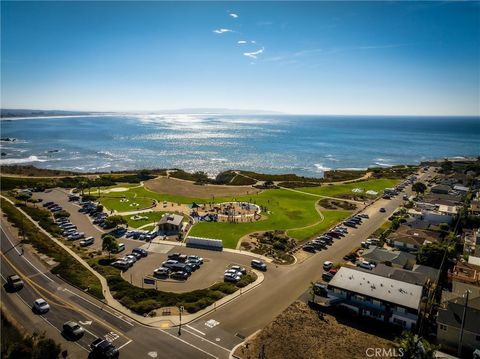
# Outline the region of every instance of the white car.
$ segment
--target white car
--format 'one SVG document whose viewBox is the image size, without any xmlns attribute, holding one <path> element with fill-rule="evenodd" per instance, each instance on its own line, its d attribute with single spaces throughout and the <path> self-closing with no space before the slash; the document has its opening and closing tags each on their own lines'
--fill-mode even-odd
<svg viewBox="0 0 480 359">
<path fill-rule="evenodd" d="M 333 266 L 333 263 L 330 261 L 325 261 L 323 264 L 323 269 L 326 271 L 330 270 Z"/>
<path fill-rule="evenodd" d="M 40 314 L 46 313 L 50 310 L 50 306 L 49 305 L 44 299 L 40 298 L 34 301 L 33 308 L 37 313 L 42 313 Z"/>
<path fill-rule="evenodd" d="M 234 269 L 229 269 L 225 271 L 224 274 L 227 275 L 237 276 L 241 276 L 242 274 L 241 272 Z"/>
<path fill-rule="evenodd" d="M 134 264 L 137 260 L 137 257 L 135 255 L 129 254 L 125 256 L 125 259 L 129 260 L 128 259 L 133 261 Z"/>
</svg>

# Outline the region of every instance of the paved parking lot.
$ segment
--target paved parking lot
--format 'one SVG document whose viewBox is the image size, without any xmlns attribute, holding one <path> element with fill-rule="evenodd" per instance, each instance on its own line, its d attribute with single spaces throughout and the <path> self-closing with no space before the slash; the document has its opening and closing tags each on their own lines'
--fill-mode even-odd
<svg viewBox="0 0 480 359">
<path fill-rule="evenodd" d="M 188 292 L 194 290 L 207 288 L 217 282 L 223 282 L 223 277 L 225 269 L 230 265 L 234 264 L 243 266 L 249 270 L 252 257 L 240 254 L 228 252 L 218 252 L 191 248 L 187 248 L 183 246 L 172 246 L 162 243 L 156 243 L 156 241 L 151 244 L 148 243 L 141 246 L 149 251 L 149 255 L 137 261 L 133 266 L 123 273 L 124 279 L 137 286 L 142 286 L 143 279 L 145 276 L 153 278 L 153 270 L 161 266 L 161 263 L 167 259 L 169 253 L 179 252 L 188 255 L 198 255 L 204 259 L 204 264 L 198 269 L 184 282 L 171 279 L 165 279 L 157 278 L 156 285 L 143 284 L 144 288 L 156 288 L 163 291 L 182 292 Z M 167 253 L 151 252 L 148 246 L 157 246 L 172 247 Z M 116 256 L 121 257 L 135 247 L 125 242 L 127 250 Z"/>
<path fill-rule="evenodd" d="M 156 288 L 163 291 L 182 292 L 188 292 L 194 290 L 207 288 L 217 282 L 223 282 L 223 275 L 226 268 L 234 264 L 243 266 L 248 269 L 253 258 L 249 255 L 229 252 L 218 252 L 206 250 L 188 248 L 169 241 L 165 241 L 158 237 L 151 242 L 147 242 L 123 237 L 118 239 L 118 243 L 125 243 L 125 250 L 115 256 L 120 258 L 130 253 L 134 247 L 140 247 L 146 249 L 149 253 L 147 257 L 139 259 L 134 265 L 122 274 L 124 279 L 139 287 Z M 59 189 L 55 189 L 51 191 L 33 194 L 35 198 L 42 198 L 44 202 L 53 201 L 71 214 L 70 221 L 77 226 L 79 232 L 84 232 L 86 237 L 93 236 L 95 240 L 94 244 L 86 248 L 97 250 L 101 250 L 101 235 L 104 233 L 101 228 L 94 225 L 88 215 L 78 212 L 80 205 L 68 201 L 67 192 Z M 168 259 L 168 254 L 175 252 L 190 255 L 197 255 L 204 258 L 204 264 L 184 282 L 171 279 L 156 278 L 156 284 L 144 284 L 142 280 L 146 277 L 154 278 L 152 272 Z"/>
</svg>

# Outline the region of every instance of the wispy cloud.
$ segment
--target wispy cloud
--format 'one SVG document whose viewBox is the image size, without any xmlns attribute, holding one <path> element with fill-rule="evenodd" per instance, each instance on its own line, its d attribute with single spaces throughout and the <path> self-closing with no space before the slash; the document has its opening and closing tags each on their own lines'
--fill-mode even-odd
<svg viewBox="0 0 480 359">
<path fill-rule="evenodd" d="M 243 55 L 249 57 L 253 59 L 257 59 L 257 56 L 263 53 L 265 50 L 263 46 L 262 48 L 256 51 L 252 52 L 247 52 L 243 53 Z"/>
<path fill-rule="evenodd" d="M 368 45 L 362 46 L 342 47 L 329 49 L 326 53 L 331 54 L 348 51 L 367 50 L 376 50 L 387 49 L 396 48 L 400 47 L 407 46 L 407 44 L 385 44 L 383 45 Z"/>
<path fill-rule="evenodd" d="M 256 44 L 256 41 L 252 40 L 251 42 L 252 44 Z"/>
<path fill-rule="evenodd" d="M 217 29 L 212 32 L 219 34 L 222 34 L 230 32 L 234 32 L 230 29 L 222 28 L 218 29 Z"/>
<path fill-rule="evenodd" d="M 240 40 L 236 42 L 238 43 L 236 44 L 245 44 L 248 42 L 244 40 Z"/>
<path fill-rule="evenodd" d="M 230 15 L 229 13 L 230 17 L 234 18 L 238 18 L 239 17 L 238 14 L 234 13 L 230 13 Z"/>
</svg>

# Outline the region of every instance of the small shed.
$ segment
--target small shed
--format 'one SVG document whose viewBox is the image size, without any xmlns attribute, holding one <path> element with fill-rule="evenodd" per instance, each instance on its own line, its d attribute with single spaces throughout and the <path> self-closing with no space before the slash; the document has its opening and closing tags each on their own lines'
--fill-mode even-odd
<svg viewBox="0 0 480 359">
<path fill-rule="evenodd" d="M 186 246 L 190 248 L 204 249 L 209 250 L 219 251 L 223 251 L 223 243 L 221 240 L 205 238 L 188 236 L 186 240 Z"/>
<path fill-rule="evenodd" d="M 159 233 L 166 234 L 177 234 L 181 231 L 182 227 L 183 216 L 182 215 L 174 214 L 165 214 L 161 219 L 159 222 L 158 226 L 159 230 L 158 229 Z"/>
</svg>

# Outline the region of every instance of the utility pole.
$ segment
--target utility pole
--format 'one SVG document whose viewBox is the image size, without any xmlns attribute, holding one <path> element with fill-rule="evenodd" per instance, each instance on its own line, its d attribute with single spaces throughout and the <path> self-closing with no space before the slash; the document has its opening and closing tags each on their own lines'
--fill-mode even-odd
<svg viewBox="0 0 480 359">
<path fill-rule="evenodd" d="M 467 314 L 468 302 L 470 290 L 466 290 L 466 294 L 464 295 L 465 299 L 465 302 L 463 312 L 461 325 L 460 332 L 458 348 L 457 356 L 460 357 L 461 357 L 462 353 L 462 347 L 463 333 L 465 324 L 466 314 Z"/>
</svg>

